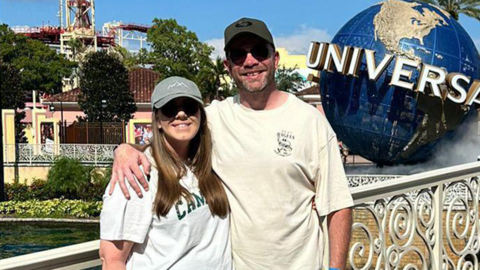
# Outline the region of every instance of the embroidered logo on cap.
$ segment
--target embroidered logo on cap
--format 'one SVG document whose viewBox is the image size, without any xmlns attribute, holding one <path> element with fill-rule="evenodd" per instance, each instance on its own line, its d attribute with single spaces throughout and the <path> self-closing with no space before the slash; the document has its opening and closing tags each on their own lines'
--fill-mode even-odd
<svg viewBox="0 0 480 270">
<path fill-rule="evenodd" d="M 189 87 L 185 84 L 180 82 L 176 82 L 172 84 L 167 87 L 167 89 L 169 89 L 173 87 L 179 87 L 183 86 L 183 87 L 187 88 Z"/>
<path fill-rule="evenodd" d="M 252 22 L 248 21 L 243 21 L 238 23 L 234 26 L 237 27 L 247 27 L 252 25 Z"/>
</svg>

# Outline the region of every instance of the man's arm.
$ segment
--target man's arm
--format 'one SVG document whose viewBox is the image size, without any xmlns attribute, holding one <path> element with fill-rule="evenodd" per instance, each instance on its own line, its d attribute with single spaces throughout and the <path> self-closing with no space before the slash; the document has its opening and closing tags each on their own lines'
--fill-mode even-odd
<svg viewBox="0 0 480 270">
<path fill-rule="evenodd" d="M 338 211 L 333 212 L 328 215 L 327 220 L 328 232 L 329 236 L 330 256 L 330 269 L 345 269 L 351 235 L 352 217 L 352 211 L 349 207 Z"/>
<path fill-rule="evenodd" d="M 138 165 L 143 165 L 145 174 L 150 175 L 150 164 L 145 154 L 140 150 L 144 150 L 140 147 L 137 151 L 136 146 L 125 144 L 120 144 L 114 152 L 114 159 L 111 178 L 111 187 L 109 193 L 111 195 L 117 182 L 119 184 L 124 195 L 128 199 L 131 197 L 125 184 L 125 179 L 126 177 L 131 186 L 140 198 L 143 197 L 142 193 L 135 178 L 139 180 L 137 181 L 143 186 L 145 190 L 148 190 L 149 186 Z"/>
</svg>

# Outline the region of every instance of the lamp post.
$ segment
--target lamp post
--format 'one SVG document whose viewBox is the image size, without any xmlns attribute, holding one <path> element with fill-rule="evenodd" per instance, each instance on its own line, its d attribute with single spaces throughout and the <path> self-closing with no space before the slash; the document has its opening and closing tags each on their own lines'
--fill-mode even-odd
<svg viewBox="0 0 480 270">
<path fill-rule="evenodd" d="M 106 100 L 102 100 L 101 102 L 101 106 L 102 110 L 101 108 L 100 123 L 100 128 L 101 140 L 101 144 L 104 144 L 103 131 L 103 112 L 107 105 Z"/>
<path fill-rule="evenodd" d="M 61 142 L 64 143 L 66 142 L 64 126 L 63 108 L 63 103 L 62 99 L 60 99 L 61 113 Z"/>
<path fill-rule="evenodd" d="M 55 111 L 55 107 L 52 102 L 49 106 L 49 111 L 52 112 L 52 117 L 53 119 L 53 114 Z M 56 137 L 53 133 L 52 135 L 54 139 Z M 61 139 L 61 136 L 60 137 Z"/>
</svg>

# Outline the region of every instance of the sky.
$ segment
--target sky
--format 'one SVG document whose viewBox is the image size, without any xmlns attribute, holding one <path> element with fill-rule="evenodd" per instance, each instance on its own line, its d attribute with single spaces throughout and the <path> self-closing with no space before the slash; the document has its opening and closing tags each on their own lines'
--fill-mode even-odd
<svg viewBox="0 0 480 270">
<path fill-rule="evenodd" d="M 274 36 L 276 47 L 284 47 L 292 54 L 306 54 L 311 41 L 329 41 L 346 22 L 358 13 L 381 0 L 321 0 L 311 1 L 299 0 L 293 1 L 279 0 L 275 1 L 267 0 L 219 1 L 215 0 L 177 0 L 173 1 L 155 0 L 95 0 L 96 29 L 101 30 L 102 23 L 116 21 L 150 25 L 154 18 L 175 18 L 179 24 L 196 33 L 201 41 L 206 42 L 215 47 L 215 54 L 221 54 L 223 46 L 223 31 L 228 24 L 242 17 L 251 17 L 260 19 L 266 22 Z M 0 0 L 0 22 L 13 26 L 28 26 L 59 25 L 58 11 L 59 7 L 59 0 Z M 459 21 L 469 34 L 480 50 L 480 22 L 462 15 Z"/>
</svg>

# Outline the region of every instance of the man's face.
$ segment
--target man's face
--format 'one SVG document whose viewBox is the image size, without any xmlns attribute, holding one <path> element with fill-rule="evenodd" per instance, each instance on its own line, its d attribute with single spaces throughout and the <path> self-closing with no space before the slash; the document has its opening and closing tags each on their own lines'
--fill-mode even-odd
<svg viewBox="0 0 480 270">
<path fill-rule="evenodd" d="M 259 92 L 271 87 L 275 88 L 275 83 L 274 78 L 276 69 L 278 65 L 279 57 L 278 53 L 273 50 L 272 46 L 256 36 L 244 36 L 235 39 L 229 47 L 227 54 L 227 58 L 224 62 L 224 64 L 240 90 L 251 92 Z"/>
</svg>

